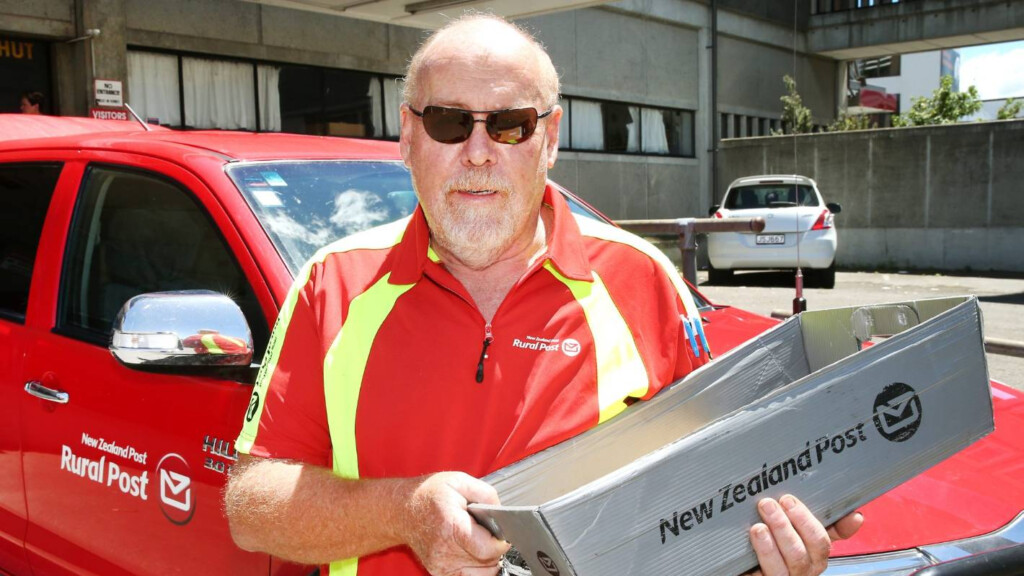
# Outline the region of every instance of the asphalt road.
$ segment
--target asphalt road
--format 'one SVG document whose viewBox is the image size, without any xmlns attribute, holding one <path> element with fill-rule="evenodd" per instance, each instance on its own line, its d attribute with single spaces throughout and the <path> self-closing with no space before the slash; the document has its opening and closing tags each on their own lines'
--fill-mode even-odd
<svg viewBox="0 0 1024 576">
<path fill-rule="evenodd" d="M 1007 278 L 929 274 L 869 272 L 837 272 L 835 289 L 804 289 L 808 310 L 969 294 L 978 296 L 983 313 L 985 337 L 1024 342 L 1024 278 Z M 713 302 L 733 305 L 768 316 L 773 310 L 791 311 L 794 294 L 793 272 L 738 272 L 728 286 L 707 284 L 707 273 L 701 270 L 698 274 L 699 290 Z M 990 377 L 1024 391 L 1024 358 L 1003 355 L 987 354 Z"/>
</svg>

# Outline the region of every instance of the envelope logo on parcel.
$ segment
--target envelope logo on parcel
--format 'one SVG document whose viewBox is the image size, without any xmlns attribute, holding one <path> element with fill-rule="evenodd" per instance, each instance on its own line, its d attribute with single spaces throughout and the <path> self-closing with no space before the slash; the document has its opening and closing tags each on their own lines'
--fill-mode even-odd
<svg viewBox="0 0 1024 576">
<path fill-rule="evenodd" d="M 556 564 L 547 554 L 542 551 L 538 551 L 537 556 L 539 563 L 544 570 L 553 576 L 559 576 L 560 572 Z"/>
<path fill-rule="evenodd" d="M 902 442 L 911 438 L 919 428 L 922 416 L 922 407 L 920 398 L 915 390 L 905 383 L 896 382 L 886 386 L 876 398 L 874 404 L 874 422 L 877 429 L 884 438 L 893 442 Z"/>
<path fill-rule="evenodd" d="M 192 492 L 190 468 L 184 458 L 177 454 L 171 453 L 164 456 L 157 465 L 157 474 L 160 484 L 160 504 L 165 517 L 174 524 L 183 525 L 190 521 L 195 511 L 195 499 Z"/>
</svg>

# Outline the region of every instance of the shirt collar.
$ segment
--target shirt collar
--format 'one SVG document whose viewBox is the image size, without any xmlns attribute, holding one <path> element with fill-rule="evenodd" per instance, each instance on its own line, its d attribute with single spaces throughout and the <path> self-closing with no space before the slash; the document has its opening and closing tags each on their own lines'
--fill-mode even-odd
<svg viewBox="0 0 1024 576">
<path fill-rule="evenodd" d="M 562 194 L 549 184 L 545 188 L 543 203 L 552 208 L 553 216 L 552 220 L 553 228 L 550 235 L 545 259 L 550 260 L 560 273 L 568 278 L 585 281 L 593 281 L 588 258 L 584 252 L 582 235 L 569 206 Z M 389 280 L 391 284 L 413 284 L 419 281 L 428 262 L 437 262 L 438 258 L 430 247 L 428 225 L 421 207 L 417 206 L 406 228 L 401 241 L 394 251 L 394 262 Z"/>
</svg>

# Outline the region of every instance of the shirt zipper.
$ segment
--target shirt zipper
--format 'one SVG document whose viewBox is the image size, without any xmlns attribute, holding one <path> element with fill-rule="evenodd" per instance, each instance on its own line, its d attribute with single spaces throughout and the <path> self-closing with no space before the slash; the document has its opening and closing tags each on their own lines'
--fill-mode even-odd
<svg viewBox="0 0 1024 576">
<path fill-rule="evenodd" d="M 475 379 L 477 383 L 482 383 L 484 376 L 484 362 L 487 357 L 487 350 L 493 340 L 491 325 L 486 323 L 485 328 L 485 337 L 484 337 L 482 349 L 477 368 Z"/>
<path fill-rule="evenodd" d="M 482 383 L 484 378 L 484 362 L 487 357 L 487 350 L 493 341 L 492 327 L 490 323 L 485 323 L 485 335 L 482 346 L 481 354 L 478 363 L 475 377 L 476 383 Z M 509 292 L 509 294 L 517 288 L 529 277 L 544 265 L 548 258 L 546 254 L 539 258 L 515 284 Z M 479 313 L 479 310 L 473 302 L 443 283 L 433 280 L 443 289 L 445 289 L 464 301 Z M 509 296 L 507 293 L 506 297 L 499 306 L 495 313 L 495 317 L 504 305 Z"/>
</svg>

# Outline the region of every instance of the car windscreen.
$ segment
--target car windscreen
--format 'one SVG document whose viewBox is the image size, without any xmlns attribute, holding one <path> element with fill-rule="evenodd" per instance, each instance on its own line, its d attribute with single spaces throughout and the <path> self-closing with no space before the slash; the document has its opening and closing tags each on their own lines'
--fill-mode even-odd
<svg viewBox="0 0 1024 576">
<path fill-rule="evenodd" d="M 417 203 L 408 169 L 399 161 L 333 161 L 295 161 L 242 163 L 229 165 L 226 172 L 241 192 L 294 276 L 306 262 L 320 248 L 351 234 L 412 215 Z"/>
<path fill-rule="evenodd" d="M 294 276 L 318 249 L 345 236 L 409 216 L 416 207 L 417 202 L 408 169 L 400 161 L 372 161 L 332 160 L 328 161 L 288 161 L 237 163 L 227 166 L 227 173 L 240 191 Z M 565 197 L 573 213 L 602 221 L 607 221 L 567 192 Z M 693 293 L 699 308 L 710 307 L 698 294 Z"/>
<path fill-rule="evenodd" d="M 735 187 L 730 190 L 725 200 L 724 207 L 730 210 L 781 208 L 797 206 L 819 206 L 819 201 L 811 186 L 780 183 L 776 184 L 763 184 Z"/>
</svg>

